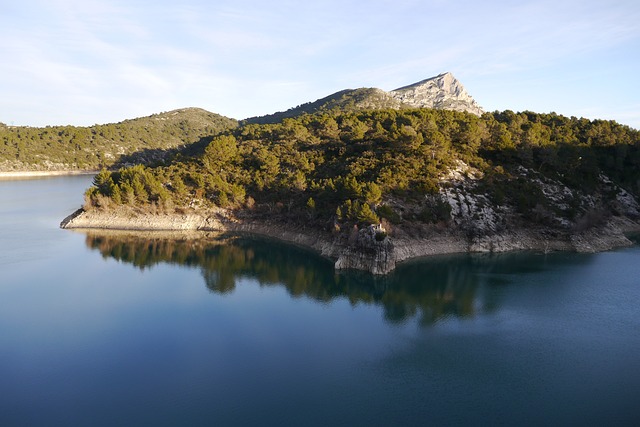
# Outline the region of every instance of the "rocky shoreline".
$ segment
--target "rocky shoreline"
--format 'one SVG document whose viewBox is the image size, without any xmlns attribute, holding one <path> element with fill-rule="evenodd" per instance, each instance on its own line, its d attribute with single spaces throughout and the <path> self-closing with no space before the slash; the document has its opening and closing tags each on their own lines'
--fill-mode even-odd
<svg viewBox="0 0 640 427">
<path fill-rule="evenodd" d="M 80 209 L 61 221 L 60 227 L 64 229 L 97 229 L 141 231 L 191 232 L 195 231 L 257 234 L 312 249 L 319 254 L 334 261 L 336 269 L 354 269 L 367 271 L 373 274 L 386 274 L 395 269 L 397 263 L 417 258 L 435 255 L 467 252 L 486 253 L 530 250 L 539 252 L 568 251 L 593 253 L 628 246 L 634 244 L 625 234 L 640 232 L 640 224 L 625 217 L 613 217 L 605 225 L 574 233 L 559 233 L 555 230 L 544 228 L 510 230 L 469 239 L 462 231 L 449 228 L 425 227 L 414 230 L 395 227 L 390 237 L 379 225 L 353 230 L 348 237 L 343 233 L 330 233 L 310 227 L 292 225 L 265 220 L 244 220 L 233 217 L 226 210 L 193 211 L 181 213 L 144 213 L 129 209 L 117 211 L 86 210 Z"/>
</svg>

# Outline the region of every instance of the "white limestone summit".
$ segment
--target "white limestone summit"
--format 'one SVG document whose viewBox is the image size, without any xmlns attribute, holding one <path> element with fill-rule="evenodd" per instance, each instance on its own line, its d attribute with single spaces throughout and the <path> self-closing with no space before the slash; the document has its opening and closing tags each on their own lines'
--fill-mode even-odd
<svg viewBox="0 0 640 427">
<path fill-rule="evenodd" d="M 417 108 L 432 108 L 459 111 L 466 111 L 480 116 L 484 111 L 474 99 L 469 94 L 461 83 L 451 73 L 447 72 L 437 76 L 406 86 L 388 92 L 389 95 L 406 105 Z"/>
</svg>

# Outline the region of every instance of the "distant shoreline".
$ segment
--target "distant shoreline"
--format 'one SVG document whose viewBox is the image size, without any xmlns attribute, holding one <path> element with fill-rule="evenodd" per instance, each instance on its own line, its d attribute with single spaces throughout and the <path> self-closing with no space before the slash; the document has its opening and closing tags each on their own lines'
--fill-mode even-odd
<svg viewBox="0 0 640 427">
<path fill-rule="evenodd" d="M 91 175 L 99 173 L 97 170 L 80 171 L 76 170 L 67 170 L 65 171 L 0 171 L 0 180 L 15 180 L 37 178 L 57 176 Z"/>
</svg>

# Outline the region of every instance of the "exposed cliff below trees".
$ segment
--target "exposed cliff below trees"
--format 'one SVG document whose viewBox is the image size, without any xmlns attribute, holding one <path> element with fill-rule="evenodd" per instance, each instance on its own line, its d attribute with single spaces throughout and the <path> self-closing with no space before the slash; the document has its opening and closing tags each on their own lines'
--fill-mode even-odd
<svg viewBox="0 0 640 427">
<path fill-rule="evenodd" d="M 413 224 L 413 227 L 394 227 L 392 235 L 379 226 L 366 226 L 360 229 L 355 228 L 347 234 L 333 233 L 316 228 L 294 223 L 251 218 L 238 219 L 229 211 L 217 209 L 176 213 L 145 213 L 126 208 L 107 211 L 95 210 L 79 210 L 65 219 L 61 224 L 61 228 L 80 229 L 126 230 L 164 232 L 167 238 L 185 237 L 189 235 L 180 233 L 212 231 L 226 233 L 248 233 L 270 237 L 314 250 L 319 254 L 334 261 L 336 269 L 355 269 L 367 271 L 374 274 L 385 274 L 395 269 L 397 263 L 417 258 L 441 254 L 469 252 L 490 253 L 506 252 L 519 250 L 597 252 L 633 245 L 624 233 L 640 231 L 640 224 L 625 218 L 614 218 L 602 225 L 578 232 L 562 232 L 546 227 L 524 228 L 485 234 L 481 237 L 471 237 L 462 229 Z"/>
<path fill-rule="evenodd" d="M 86 195 L 85 213 L 67 224 L 72 227 L 244 231 L 267 235 L 307 246 L 336 261 L 336 268 L 356 268 L 384 274 L 402 260 L 432 254 L 468 251 L 495 252 L 524 249 L 597 251 L 630 244 L 623 232 L 638 228 L 640 183 L 640 132 L 615 123 L 528 113 L 505 112 L 476 116 L 468 113 L 416 108 L 412 110 L 378 110 L 310 115 L 269 125 L 248 124 L 209 139 L 206 144 L 184 150 L 166 164 L 151 168 L 138 165 L 113 172 L 101 171 Z M 371 231 L 370 225 L 382 224 L 383 230 Z"/>
<path fill-rule="evenodd" d="M 337 268 L 356 268 L 382 274 L 392 269 L 398 261 L 431 254 L 469 251 L 492 252 L 529 249 L 542 251 L 561 250 L 597 251 L 630 244 L 623 232 L 637 229 L 640 216 L 640 132 L 612 121 L 581 119 L 554 114 L 500 112 L 484 113 L 452 75 L 448 73 L 390 92 L 373 89 L 348 90 L 282 113 L 241 123 L 203 137 L 196 143 L 171 151 L 153 167 L 138 165 L 99 173 L 86 194 L 85 212 L 64 224 L 68 227 L 211 230 L 253 232 L 308 246 L 335 260 Z"/>
</svg>

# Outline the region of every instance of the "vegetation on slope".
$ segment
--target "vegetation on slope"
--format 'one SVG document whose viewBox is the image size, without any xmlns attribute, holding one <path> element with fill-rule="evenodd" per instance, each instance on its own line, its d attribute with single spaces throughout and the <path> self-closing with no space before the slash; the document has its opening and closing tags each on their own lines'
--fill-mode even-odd
<svg viewBox="0 0 640 427">
<path fill-rule="evenodd" d="M 306 114 L 326 113 L 364 110 L 383 109 L 391 109 L 410 108 L 380 89 L 372 88 L 360 88 L 358 89 L 346 89 L 312 102 L 308 102 L 285 111 L 267 115 L 245 119 L 242 123 L 249 124 L 272 124 L 280 122 L 286 118 L 294 118 Z"/>
<path fill-rule="evenodd" d="M 143 118 L 128 120 L 118 123 L 87 127 L 57 126 L 41 128 L 29 127 L 13 127 L 0 124 L 0 171 L 19 170 L 95 170 L 113 165 L 133 163 L 150 163 L 167 155 L 168 151 L 197 141 L 201 138 L 237 126 L 237 121 L 199 109 L 190 108 L 158 114 Z"/>
<path fill-rule="evenodd" d="M 463 162 L 481 172 L 476 191 L 486 195 L 494 204 L 511 206 L 515 214 L 526 221 L 545 223 L 549 215 L 560 215 L 575 223 L 594 209 L 609 209 L 605 214 L 616 214 L 607 204 L 618 195 L 603 177 L 637 197 L 640 192 L 640 132 L 612 121 L 567 118 L 556 114 L 516 113 L 509 111 L 484 114 L 481 118 L 468 113 L 426 109 L 407 110 L 372 110 L 352 112 L 328 112 L 285 119 L 277 124 L 248 124 L 216 134 L 199 145 L 181 151 L 163 165 L 148 167 L 139 165 L 114 172 L 103 170 L 94 180 L 95 185 L 87 191 L 86 209 L 125 205 L 151 210 L 168 210 L 217 206 L 235 210 L 237 215 L 273 218 L 331 229 L 355 223 L 367 224 L 385 220 L 391 223 L 447 223 L 451 206 L 442 196 L 448 182 L 442 177 Z M 544 181 L 558 182 L 571 190 L 562 201 L 563 208 L 545 192 Z M 592 202 L 583 203 L 587 195 Z"/>
</svg>

